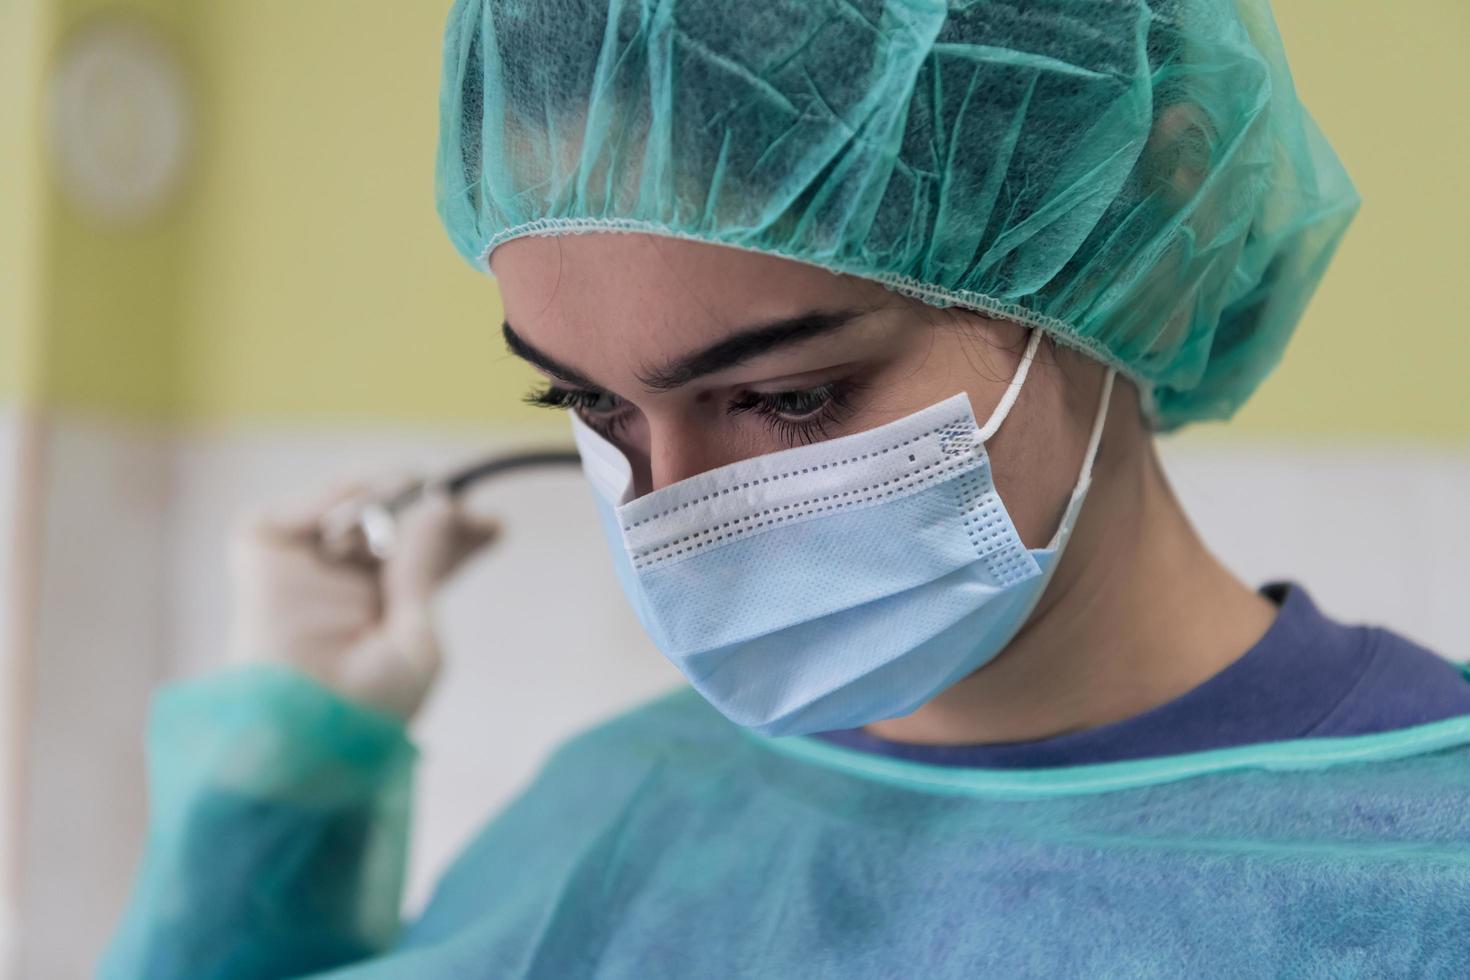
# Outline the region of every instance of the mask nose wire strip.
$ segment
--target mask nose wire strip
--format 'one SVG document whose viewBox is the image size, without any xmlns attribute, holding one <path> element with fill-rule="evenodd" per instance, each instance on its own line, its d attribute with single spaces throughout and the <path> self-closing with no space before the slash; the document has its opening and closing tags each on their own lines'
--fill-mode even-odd
<svg viewBox="0 0 1470 980">
<path fill-rule="evenodd" d="M 1027 346 L 1016 372 L 1000 402 L 978 434 L 978 438 L 982 443 L 986 442 L 993 436 L 1005 419 L 1015 403 L 1028 374 L 1042 335 L 1041 330 L 1032 328 Z"/>
</svg>

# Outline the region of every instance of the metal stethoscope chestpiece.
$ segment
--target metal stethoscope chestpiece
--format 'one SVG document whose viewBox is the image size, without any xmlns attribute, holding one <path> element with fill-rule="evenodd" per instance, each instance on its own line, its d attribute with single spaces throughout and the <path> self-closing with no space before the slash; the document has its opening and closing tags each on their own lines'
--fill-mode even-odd
<svg viewBox="0 0 1470 980">
<path fill-rule="evenodd" d="M 323 549 L 330 558 L 342 561 L 385 561 L 393 554 L 396 545 L 398 521 L 401 515 L 427 493 L 441 490 L 455 497 L 488 478 L 524 469 L 578 465 L 581 459 L 574 449 L 545 449 L 510 453 L 489 458 L 437 478 L 413 480 L 386 496 L 349 499 L 328 511 L 319 522 L 318 535 Z"/>
</svg>

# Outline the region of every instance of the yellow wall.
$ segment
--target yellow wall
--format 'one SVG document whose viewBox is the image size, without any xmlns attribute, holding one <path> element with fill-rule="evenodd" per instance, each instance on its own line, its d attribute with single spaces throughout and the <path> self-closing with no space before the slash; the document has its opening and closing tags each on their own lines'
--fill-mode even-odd
<svg viewBox="0 0 1470 980">
<path fill-rule="evenodd" d="M 1464 192 L 1466 162 L 1470 154 L 1470 66 L 1470 3 L 1465 0 L 1276 0 L 1276 15 L 1301 96 L 1346 164 L 1365 202 L 1280 366 L 1229 427 L 1235 433 L 1387 434 L 1445 438 L 1470 437 L 1470 323 L 1460 294 L 1470 269 L 1470 196 Z"/>
<path fill-rule="evenodd" d="M 110 227 L 74 210 L 51 179 L 45 151 L 45 78 L 60 39 L 92 18 L 121 15 L 144 20 L 187 60 L 192 33 L 187 4 L 178 0 L 67 0 L 45 3 L 34 0 L 7 0 L 0 28 L 23 27 L 27 34 L 5 37 L 6 48 L 19 43 L 21 51 L 4 50 L 6 78 L 3 99 L 7 112 L 0 151 L 0 215 L 5 215 L 0 276 L 18 280 L 12 284 L 0 278 L 0 329 L 5 335 L 4 366 L 0 368 L 0 393 L 46 404 L 101 413 L 164 419 L 176 415 L 174 358 L 180 325 L 176 306 L 189 226 L 186 199 L 148 221 L 129 227 Z M 12 227 L 9 215 L 22 216 Z"/>
<path fill-rule="evenodd" d="M 203 144 L 187 216 L 123 243 L 60 220 L 50 261 L 106 277 L 100 284 L 69 276 L 78 293 L 54 298 L 61 327 L 50 385 L 56 401 L 211 422 L 417 419 L 471 424 L 537 418 L 517 403 L 531 376 L 500 351 L 495 288 L 457 258 L 437 225 L 432 198 L 440 35 L 448 3 L 394 3 L 359 0 L 261 0 L 223 5 L 154 0 L 149 7 L 194 11 L 186 28 L 199 78 Z M 1470 436 L 1465 379 L 1470 340 L 1455 290 L 1470 264 L 1470 200 L 1457 192 L 1470 137 L 1461 123 L 1470 71 L 1459 50 L 1470 37 L 1470 5 L 1463 0 L 1416 0 L 1411 9 L 1379 0 L 1279 0 L 1277 14 L 1303 97 L 1345 160 L 1366 202 L 1280 370 L 1226 432 L 1234 436 L 1368 433 L 1456 439 Z M 121 251 L 134 256 L 120 271 L 102 260 Z M 120 361 L 129 367 L 120 381 L 111 370 Z"/>
<path fill-rule="evenodd" d="M 459 259 L 440 230 L 434 210 L 433 181 L 440 40 L 447 3 L 365 3 L 360 0 L 253 0 L 249 3 L 210 4 L 202 24 L 203 86 L 208 112 L 194 260 L 185 300 L 189 329 L 182 352 L 185 410 L 193 417 L 488 419 L 504 416 L 523 375 L 505 361 L 496 332 L 500 320 L 494 288 Z"/>
<path fill-rule="evenodd" d="M 45 29 L 41 0 L 0 0 L 0 399 L 30 396 L 36 386 L 32 371 L 40 289 L 40 237 L 42 225 L 39 194 L 41 184 L 39 155 L 36 151 L 41 53 Z"/>
</svg>

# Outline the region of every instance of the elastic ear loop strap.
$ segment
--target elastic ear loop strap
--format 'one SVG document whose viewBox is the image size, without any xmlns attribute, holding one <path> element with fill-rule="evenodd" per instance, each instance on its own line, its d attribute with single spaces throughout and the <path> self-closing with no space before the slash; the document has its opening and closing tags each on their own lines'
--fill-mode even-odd
<svg viewBox="0 0 1470 980">
<path fill-rule="evenodd" d="M 1049 548 L 1056 548 L 1065 530 L 1075 522 L 1090 485 L 1092 470 L 1099 447 L 1110 403 L 1110 398 L 1117 372 L 1110 368 L 1106 374 L 1086 453 L 1082 462 L 1078 479 L 1060 524 L 1048 544 Z"/>
<path fill-rule="evenodd" d="M 988 441 L 995 433 L 1006 418 L 1017 399 L 1027 377 L 1041 338 L 1041 330 L 1033 328 L 1021 361 L 1000 402 L 978 434 L 978 438 L 982 443 Z"/>
<path fill-rule="evenodd" d="M 1079 476 L 1079 484 L 1089 482 L 1107 416 L 1110 399 L 1116 375 L 1116 369 L 1109 368 L 1105 377 L 1098 408 L 1090 436 L 1086 454 L 1084 458 Z"/>
<path fill-rule="evenodd" d="M 1013 407 L 1026 380 L 1042 335 L 1041 330 L 1032 328 L 1020 363 L 1000 402 L 977 435 L 982 444 L 993 437 Z M 1083 484 L 1089 481 L 1091 472 L 1099 447 L 1116 374 L 1116 369 L 1108 368 L 1100 395 L 1099 403 L 1090 434 L 1086 452 L 1080 469 L 1078 483 Z"/>
<path fill-rule="evenodd" d="M 1068 506 L 1068 511 L 1048 547 L 1054 547 L 1064 528 L 1074 516 L 1090 484 L 1091 474 L 1100 445 L 1117 370 L 1110 367 L 1106 373 L 1083 461 Z M 1015 403 L 1027 377 L 1041 338 L 1042 331 L 1033 327 L 1021 361 L 1000 402 L 978 434 L 978 438 L 982 444 L 990 440 L 1008 415 Z"/>
</svg>

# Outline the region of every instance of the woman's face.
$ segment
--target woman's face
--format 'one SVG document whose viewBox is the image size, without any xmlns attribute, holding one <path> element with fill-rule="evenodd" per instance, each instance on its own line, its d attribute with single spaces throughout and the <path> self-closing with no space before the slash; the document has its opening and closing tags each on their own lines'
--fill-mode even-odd
<svg viewBox="0 0 1470 980">
<path fill-rule="evenodd" d="M 741 459 L 880 426 L 965 391 L 982 425 L 1014 374 L 1027 338 L 1025 328 L 965 312 L 940 310 L 890 292 L 875 283 L 776 257 L 660 236 L 618 233 L 520 238 L 497 247 L 491 260 L 504 302 L 506 338 L 511 350 L 537 367 L 548 383 L 532 395 L 537 404 L 572 408 L 630 457 L 638 495 Z M 1050 538 L 1075 483 L 1101 382 L 1102 368 L 1079 356 L 1044 345 L 1016 406 L 988 445 L 998 489 L 1027 546 L 1040 547 Z"/>
</svg>

